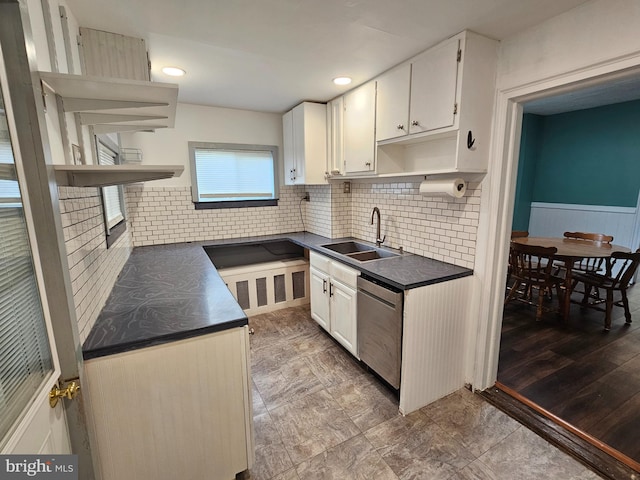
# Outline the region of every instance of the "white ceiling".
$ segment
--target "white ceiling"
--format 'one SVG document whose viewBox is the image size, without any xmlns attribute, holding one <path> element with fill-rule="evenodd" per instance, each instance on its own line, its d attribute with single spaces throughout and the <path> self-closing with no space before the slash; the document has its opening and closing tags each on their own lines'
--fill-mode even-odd
<svg viewBox="0 0 640 480">
<path fill-rule="evenodd" d="M 634 71 L 617 78 L 604 81 L 596 80 L 587 86 L 574 88 L 567 91 L 524 103 L 524 112 L 539 115 L 552 115 L 602 106 L 640 99 L 640 72 Z"/>
<path fill-rule="evenodd" d="M 179 102 L 282 113 L 303 100 L 327 101 L 459 31 L 469 29 L 496 39 L 505 38 L 585 2 L 580 0 L 181 0 L 66 0 L 81 26 L 145 38 L 152 65 L 152 80 L 180 83 Z M 167 65 L 183 67 L 187 72 L 186 76 L 176 80 L 161 73 L 160 68 Z M 339 75 L 353 76 L 354 82 L 350 87 L 336 87 L 330 80 Z"/>
</svg>

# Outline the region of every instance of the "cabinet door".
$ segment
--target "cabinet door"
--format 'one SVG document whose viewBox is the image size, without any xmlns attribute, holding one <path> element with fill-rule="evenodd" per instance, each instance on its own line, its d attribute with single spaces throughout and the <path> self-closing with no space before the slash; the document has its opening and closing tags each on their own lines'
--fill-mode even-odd
<svg viewBox="0 0 640 480">
<path fill-rule="evenodd" d="M 328 151 L 328 166 L 327 170 L 329 174 L 334 175 L 344 172 L 344 142 L 343 125 L 344 103 L 343 97 L 339 97 L 329 102 L 327 114 L 328 122 L 328 130 L 327 134 L 329 150 Z"/>
<path fill-rule="evenodd" d="M 376 101 L 376 140 L 379 141 L 403 136 L 408 134 L 409 128 L 409 109 L 411 64 L 405 64 L 380 76 L 377 80 Z"/>
<path fill-rule="evenodd" d="M 330 312 L 329 289 L 329 275 L 312 267 L 310 269 L 310 290 L 311 316 L 321 327 L 330 332 Z"/>
<path fill-rule="evenodd" d="M 331 305 L 331 335 L 347 349 L 351 353 L 357 357 L 357 307 L 356 290 L 355 290 L 332 279 L 330 287 Z"/>
<path fill-rule="evenodd" d="M 293 111 L 289 111 L 283 115 L 283 146 L 284 168 L 284 183 L 287 185 L 294 185 L 294 179 L 295 160 L 293 130 Z"/>
<path fill-rule="evenodd" d="M 456 38 L 430 49 L 413 62 L 412 69 L 409 133 L 417 133 L 452 126 L 455 120 L 454 108 L 456 100 L 459 40 Z"/>
<path fill-rule="evenodd" d="M 292 136 L 293 140 L 293 155 L 294 159 L 293 170 L 293 184 L 303 184 L 305 181 L 305 143 L 306 139 L 305 136 L 306 132 L 305 123 L 305 111 L 304 104 L 300 104 L 292 110 L 292 122 L 293 132 Z"/>
<path fill-rule="evenodd" d="M 375 170 L 375 101 L 376 91 L 375 82 L 370 82 L 344 95 L 344 157 L 346 173 L 366 172 Z"/>
</svg>

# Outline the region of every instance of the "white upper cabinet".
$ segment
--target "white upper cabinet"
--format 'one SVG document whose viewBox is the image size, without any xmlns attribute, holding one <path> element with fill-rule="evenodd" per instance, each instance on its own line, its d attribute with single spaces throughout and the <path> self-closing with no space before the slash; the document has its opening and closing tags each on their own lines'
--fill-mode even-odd
<svg viewBox="0 0 640 480">
<path fill-rule="evenodd" d="M 344 136 L 343 127 L 344 101 L 344 97 L 338 97 L 327 104 L 327 150 L 328 154 L 327 163 L 327 176 L 339 175 L 344 172 Z"/>
<path fill-rule="evenodd" d="M 415 58 L 411 65 L 412 71 L 410 104 L 409 108 L 410 116 L 409 133 L 419 133 L 446 127 L 453 126 L 457 112 L 456 101 L 456 92 L 460 38 L 455 37 L 446 41 Z"/>
<path fill-rule="evenodd" d="M 371 81 L 351 91 L 344 95 L 344 115 L 343 120 L 345 173 L 375 172 L 375 127 L 376 105 L 376 81 Z"/>
<path fill-rule="evenodd" d="M 495 82 L 497 59 L 497 42 L 469 31 L 465 31 L 431 48 L 381 76 L 378 80 L 376 172 L 378 176 L 425 175 L 438 174 L 484 173 L 488 164 L 490 133 L 495 92 Z M 408 118 L 408 132 L 400 131 L 399 126 L 404 126 L 404 118 Z M 406 72 L 410 70 L 410 87 L 407 91 Z"/>
<path fill-rule="evenodd" d="M 327 162 L 327 137 L 326 104 L 304 102 L 283 115 L 284 177 L 284 183 L 288 185 L 301 184 L 318 184 L 327 183 L 325 178 Z"/>
<path fill-rule="evenodd" d="M 404 64 L 383 74 L 377 78 L 376 117 L 376 140 L 381 141 L 403 136 L 408 134 L 409 130 L 409 109 L 411 78 L 411 64 Z"/>
</svg>

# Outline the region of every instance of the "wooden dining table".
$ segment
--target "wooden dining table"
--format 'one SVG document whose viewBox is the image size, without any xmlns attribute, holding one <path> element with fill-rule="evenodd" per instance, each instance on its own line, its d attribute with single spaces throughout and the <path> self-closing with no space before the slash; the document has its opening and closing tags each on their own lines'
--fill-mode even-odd
<svg viewBox="0 0 640 480">
<path fill-rule="evenodd" d="M 558 252 L 554 255 L 554 259 L 564 262 L 564 266 L 566 271 L 564 284 L 566 300 L 562 302 L 562 317 L 565 322 L 568 320 L 570 311 L 570 298 L 572 279 L 572 272 L 574 264 L 586 258 L 609 258 L 613 252 L 631 252 L 629 248 L 623 246 L 606 243 L 560 237 L 524 237 L 511 239 L 512 242 L 527 245 L 546 247 L 555 247 Z"/>
</svg>

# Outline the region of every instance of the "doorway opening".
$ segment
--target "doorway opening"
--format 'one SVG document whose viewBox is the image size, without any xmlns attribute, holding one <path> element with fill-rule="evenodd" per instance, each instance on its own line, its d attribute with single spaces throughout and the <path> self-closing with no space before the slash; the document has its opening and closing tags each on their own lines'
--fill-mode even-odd
<svg viewBox="0 0 640 480">
<path fill-rule="evenodd" d="M 625 327 L 624 311 L 615 307 L 611 332 L 603 333 L 603 313 L 572 306 L 567 320 L 563 322 L 556 313 L 547 313 L 537 321 L 535 308 L 511 302 L 499 316 L 496 376 L 500 393 L 514 398 L 562 429 L 567 430 L 631 468 L 640 472 L 640 451 L 632 440 L 636 438 L 640 420 L 640 314 L 640 286 L 629 289 L 631 315 L 634 322 Z M 634 173 L 605 157 L 601 169 L 574 166 L 582 176 L 578 178 L 568 167 L 563 176 L 557 164 L 548 164 L 548 157 L 532 168 L 523 161 L 523 150 L 531 140 L 526 124 L 533 121 L 547 138 L 533 140 L 545 143 L 538 155 L 548 155 L 562 138 L 571 140 L 564 146 L 566 155 L 576 161 L 574 151 L 589 147 L 576 142 L 570 130 L 586 130 L 579 133 L 593 136 L 599 132 L 574 123 L 579 116 L 601 115 L 624 108 L 640 111 L 640 74 L 635 70 L 558 86 L 547 90 L 530 91 L 510 98 L 506 110 L 508 136 L 512 135 L 511 152 L 505 151 L 505 163 L 514 169 L 511 187 L 505 179 L 507 196 L 511 188 L 513 220 L 504 222 L 514 230 L 526 230 L 534 237 L 561 237 L 564 231 L 599 231 L 598 224 L 583 211 L 599 211 L 610 220 L 621 211 L 628 216 L 629 223 L 616 221 L 615 243 L 625 245 L 634 252 L 640 245 L 638 230 L 640 211 L 640 142 L 630 143 L 629 148 L 634 149 Z M 620 184 L 611 194 L 621 194 L 623 183 L 633 194 L 633 201 L 603 202 L 598 196 L 603 193 L 604 171 Z M 534 186 L 523 197 L 527 174 L 540 183 L 537 193 Z M 618 144 L 622 128 L 610 128 Z M 571 195 L 580 193 L 589 201 L 576 201 Z M 550 195 L 542 201 L 534 197 L 543 193 Z M 595 208 L 581 209 L 587 203 Z M 496 309 L 501 308 L 496 294 Z M 631 123 L 626 131 L 634 129 Z M 617 207 L 608 210 L 602 206 Z"/>
</svg>

